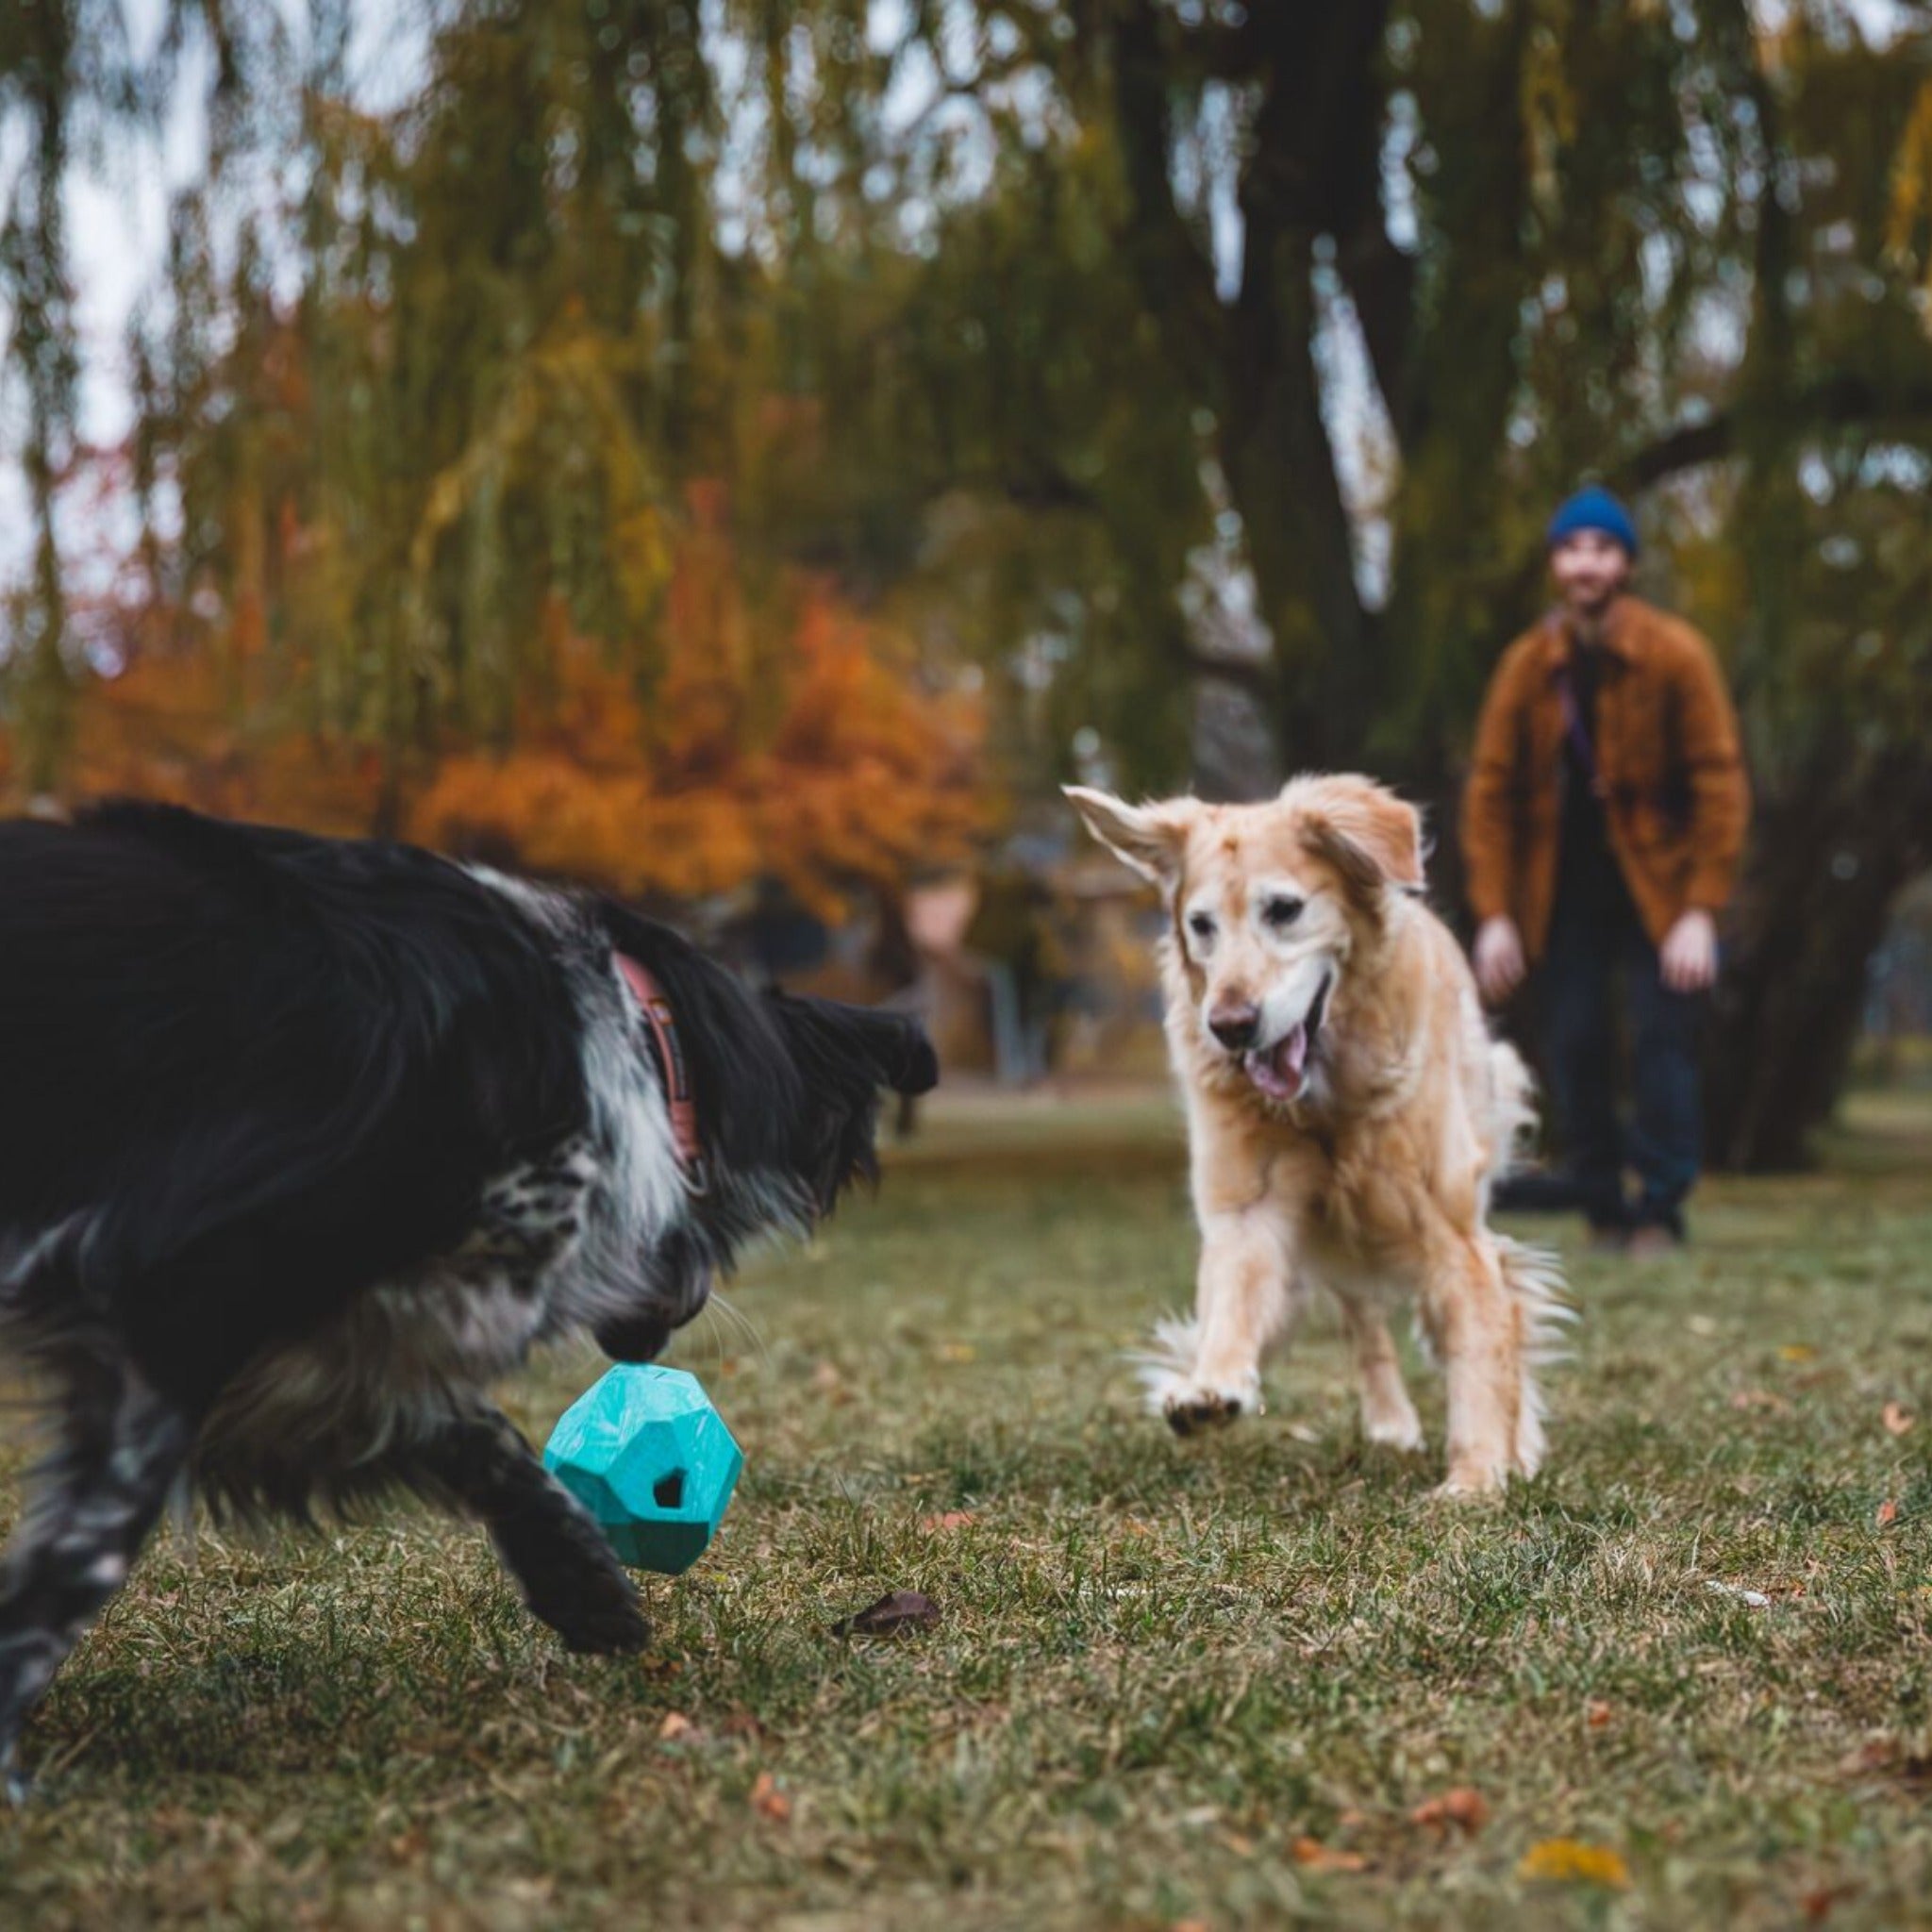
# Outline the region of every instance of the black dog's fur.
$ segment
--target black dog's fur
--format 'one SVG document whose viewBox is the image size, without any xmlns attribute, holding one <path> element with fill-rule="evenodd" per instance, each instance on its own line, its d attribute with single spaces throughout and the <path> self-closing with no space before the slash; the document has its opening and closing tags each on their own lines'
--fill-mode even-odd
<svg viewBox="0 0 1932 1932">
<path fill-rule="evenodd" d="M 871 1173 L 877 1090 L 921 1092 L 938 1078 L 932 1047 L 910 1020 L 829 1003 L 753 993 L 673 932 L 596 898 L 530 887 L 394 844 L 337 842 L 151 807 L 113 806 L 70 826 L 14 822 L 0 835 L 0 1344 L 49 1383 L 56 1439 L 0 1574 L 0 1768 L 11 1777 L 19 1726 L 88 1623 L 119 1584 L 178 1477 L 191 1478 L 218 1507 L 297 1514 L 398 1484 L 482 1518 L 534 1611 L 580 1649 L 633 1649 L 647 1636 L 630 1584 L 591 1521 L 549 1476 L 482 1391 L 535 1341 L 582 1326 L 620 1359 L 650 1359 L 758 1231 L 811 1224 L 853 1176 Z M 705 1159 L 702 1191 L 676 1159 L 656 1050 L 614 960 L 619 952 L 643 964 L 669 1000 L 688 1063 Z"/>
</svg>

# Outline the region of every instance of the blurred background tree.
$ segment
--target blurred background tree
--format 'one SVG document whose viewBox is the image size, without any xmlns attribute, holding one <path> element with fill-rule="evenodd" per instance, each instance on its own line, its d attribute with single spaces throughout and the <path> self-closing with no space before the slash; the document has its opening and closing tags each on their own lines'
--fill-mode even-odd
<svg viewBox="0 0 1932 1932">
<path fill-rule="evenodd" d="M 440 0 L 399 17 L 346 0 L 251 9 L 172 0 L 35 0 L 0 19 L 0 104 L 11 170 L 0 249 L 9 401 L 35 529 L 8 615 L 5 700 L 12 785 L 30 794 L 135 785 L 247 809 L 480 842 L 635 891 L 712 891 L 767 869 L 824 906 L 963 852 L 997 791 L 1025 819 L 1068 774 L 1249 795 L 1294 766 L 1367 763 L 1446 808 L 1487 670 L 1539 606 L 1542 519 L 1585 473 L 1641 493 L 1651 588 L 1715 637 L 1740 691 L 1762 811 L 1721 1005 L 1713 1136 L 1733 1164 L 1790 1163 L 1842 1084 L 1866 963 L 1901 884 L 1932 861 L 1925 486 L 1932 474 L 1932 10 L 1898 0 L 1273 0 L 1265 8 L 1198 0 Z M 166 258 L 125 355 L 135 425 L 124 450 L 75 447 L 76 341 L 61 181 L 103 148 L 146 139 L 188 104 L 206 126 L 206 166 L 175 195 Z M 86 591 L 63 567 L 62 491 L 107 462 L 136 513 L 119 578 Z M 372 47 L 405 75 L 391 108 L 366 83 Z"/>
</svg>

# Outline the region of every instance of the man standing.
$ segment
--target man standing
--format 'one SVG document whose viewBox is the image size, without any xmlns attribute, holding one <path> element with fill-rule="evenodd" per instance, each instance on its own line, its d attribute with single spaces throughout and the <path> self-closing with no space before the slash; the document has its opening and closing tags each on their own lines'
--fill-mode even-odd
<svg viewBox="0 0 1932 1932">
<path fill-rule="evenodd" d="M 1734 712 L 1709 645 L 1689 625 L 1628 594 L 1626 583 L 1639 543 L 1631 516 L 1608 491 L 1590 487 L 1561 505 L 1547 532 L 1557 608 L 1509 647 L 1494 675 L 1480 720 L 1461 826 L 1470 898 L 1479 924 L 1474 964 L 1485 999 L 1500 1006 L 1537 966 L 1541 985 L 1546 1074 L 1579 1202 L 1603 1242 L 1656 1254 L 1684 1240 L 1683 1206 L 1701 1166 L 1698 1020 L 1718 967 L 1716 919 L 1730 894 L 1749 817 L 1749 796 Z M 1634 1063 L 1634 1130 L 1626 1139 L 1619 1123 L 1614 1000 L 1621 980 Z M 1625 1191 L 1626 1165 L 1639 1180 L 1634 1201 Z"/>
</svg>

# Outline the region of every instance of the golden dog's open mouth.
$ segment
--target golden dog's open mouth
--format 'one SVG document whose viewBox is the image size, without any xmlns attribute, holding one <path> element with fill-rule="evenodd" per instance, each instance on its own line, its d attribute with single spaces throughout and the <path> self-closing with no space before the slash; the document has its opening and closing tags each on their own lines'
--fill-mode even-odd
<svg viewBox="0 0 1932 1932">
<path fill-rule="evenodd" d="M 1250 1051 L 1242 1056 L 1241 1066 L 1249 1080 L 1265 1097 L 1282 1104 L 1291 1103 L 1305 1093 L 1334 978 L 1325 976 L 1305 1019 L 1266 1051 Z"/>
</svg>

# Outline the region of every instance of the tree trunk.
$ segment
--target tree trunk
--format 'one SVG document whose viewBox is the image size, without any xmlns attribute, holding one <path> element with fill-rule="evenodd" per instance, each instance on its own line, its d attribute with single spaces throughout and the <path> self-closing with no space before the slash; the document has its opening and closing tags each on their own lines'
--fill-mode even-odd
<svg viewBox="0 0 1932 1932">
<path fill-rule="evenodd" d="M 1715 1168 L 1744 1173 L 1791 1172 L 1810 1164 L 1812 1135 L 1831 1118 L 1842 1088 L 1860 1022 L 1867 974 L 1899 891 L 1932 859 L 1932 760 L 1904 756 L 1858 769 L 1844 744 L 1833 743 L 1774 798 L 1761 801 L 1736 914 L 1736 934 L 1717 994 L 1707 1059 L 1707 1146 Z"/>
</svg>

